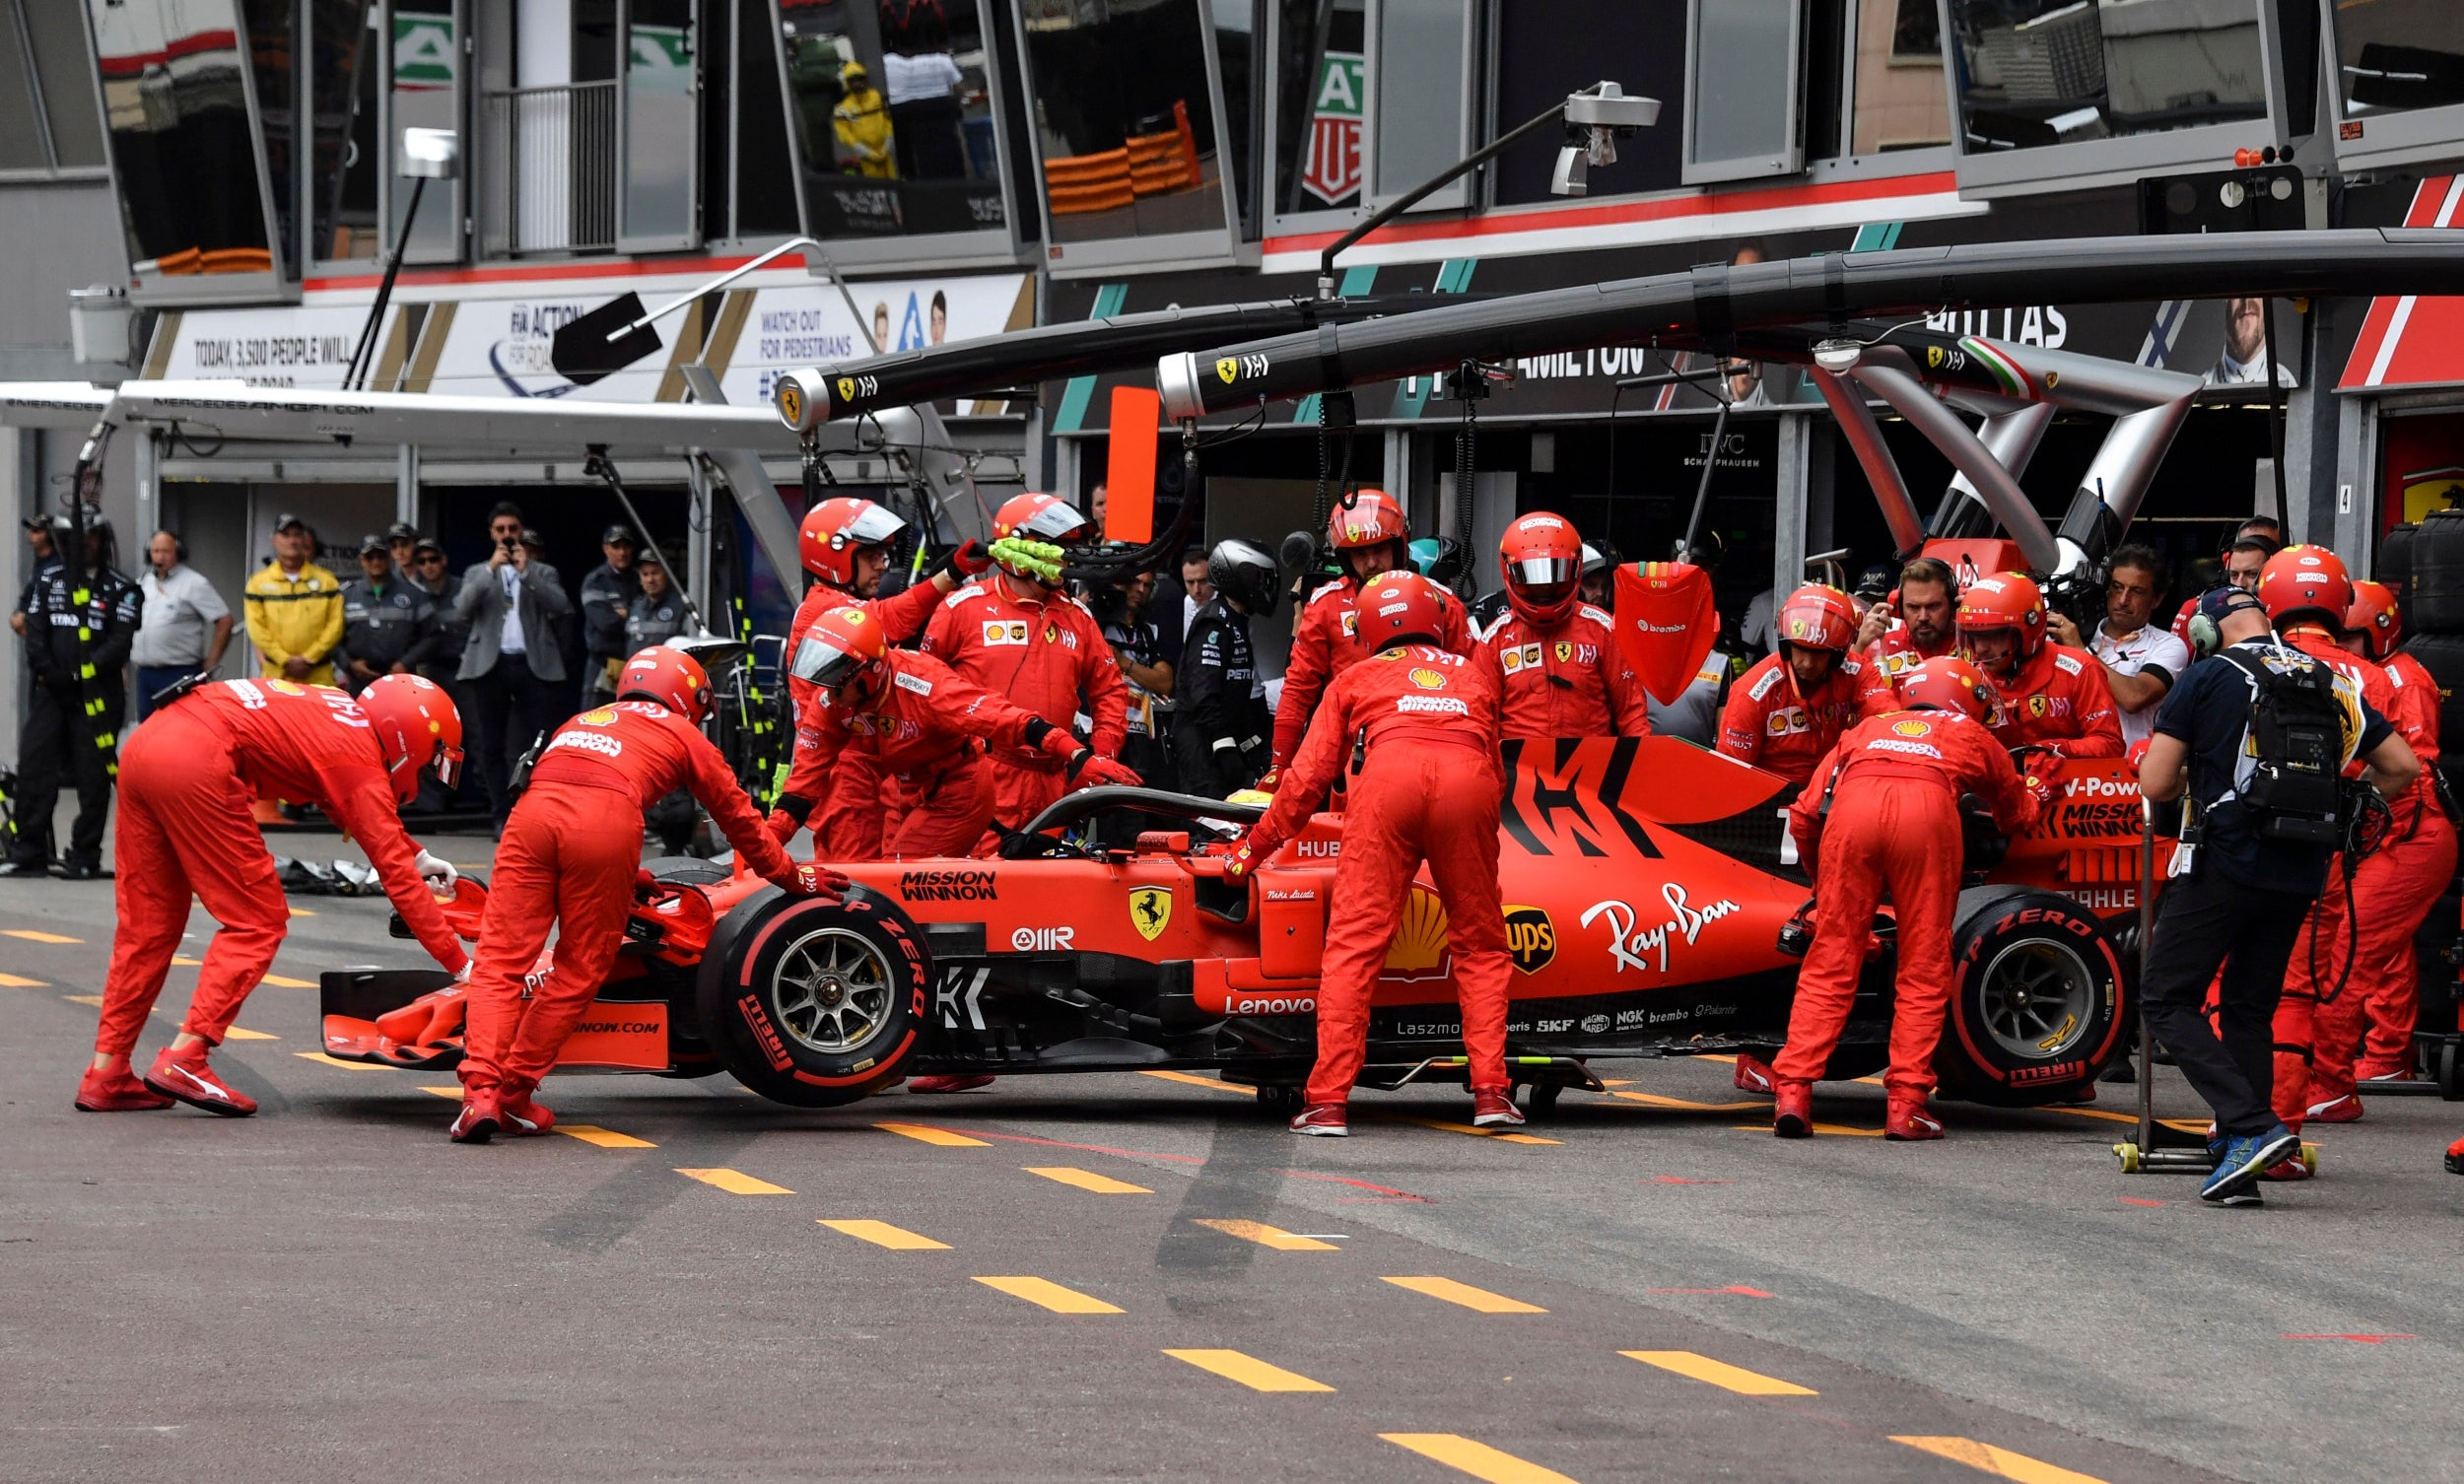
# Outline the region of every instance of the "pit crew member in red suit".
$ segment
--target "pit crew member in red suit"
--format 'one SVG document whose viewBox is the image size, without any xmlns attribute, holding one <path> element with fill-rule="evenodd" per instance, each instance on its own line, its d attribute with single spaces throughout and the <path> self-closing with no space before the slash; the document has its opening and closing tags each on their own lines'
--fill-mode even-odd
<svg viewBox="0 0 2464 1484">
<path fill-rule="evenodd" d="M 1849 655 L 1858 621 L 1844 593 L 1820 584 L 1807 584 L 1789 595 L 1773 619 L 1777 648 L 1733 684 L 1716 750 L 1803 784 L 1848 727 L 1861 718 L 1880 714 L 1899 704 L 1877 666 Z"/>
<path fill-rule="evenodd" d="M 854 604 L 871 610 L 895 645 L 920 636 L 936 607 L 964 578 L 986 571 L 990 559 L 973 539 L 945 555 L 941 571 L 886 599 L 875 599 L 897 541 L 908 523 L 873 501 L 856 497 L 836 497 L 818 504 L 801 521 L 798 542 L 802 567 L 814 577 L 791 622 L 786 652 L 792 656 L 813 620 L 827 608 Z M 867 751 L 850 750 L 830 776 L 830 797 L 821 801 L 783 794 L 769 821 L 774 836 L 784 844 L 810 817 L 818 859 L 861 861 L 880 857 L 885 814 L 880 773 Z M 791 677 L 787 685 L 797 719 L 819 703 L 815 688 Z"/>
<path fill-rule="evenodd" d="M 487 1143 L 497 1133 L 541 1135 L 553 1128 L 554 1114 L 531 1097 L 595 996 L 622 943 L 642 857 L 643 808 L 680 787 L 689 790 L 751 868 L 787 892 L 835 897 L 847 879 L 818 866 L 793 862 L 765 828 L 717 747 L 698 729 L 708 707 L 709 681 L 700 663 L 680 651 L 656 645 L 631 656 L 618 677 L 616 704 L 582 712 L 561 728 L 542 753 L 498 847 L 469 985 L 460 1108 L 448 1131 L 454 1142 Z M 534 986 L 526 983 L 554 922 L 560 925 L 553 971 Z"/>
<path fill-rule="evenodd" d="M 1294 757 L 1323 692 L 1335 675 L 1365 655 L 1354 640 L 1356 595 L 1363 585 L 1390 572 L 1408 571 L 1409 522 L 1400 503 L 1384 491 L 1363 488 L 1333 511 L 1327 535 L 1347 574 L 1321 585 L 1307 597 L 1296 618 L 1288 661 L 1276 709 L 1269 770 L 1255 786 L 1274 792 L 1280 772 Z M 1473 644 L 1462 604 L 1448 597 L 1433 642 L 1452 653 L 1468 656 Z"/>
<path fill-rule="evenodd" d="M 941 659 L 960 677 L 1067 732 L 1081 710 L 1093 720 L 1087 744 L 1099 758 L 1116 758 L 1127 736 L 1128 691 L 1111 646 L 1091 613 L 1049 578 L 996 550 L 994 575 L 957 590 L 930 616 L 922 649 Z M 989 755 L 995 790 L 994 817 L 1012 828 L 1021 827 L 1070 789 L 1061 760 L 1040 749 L 995 742 Z M 1010 499 L 996 512 L 992 528 L 996 542 L 1012 538 L 1058 545 L 1089 534 L 1089 523 L 1075 507 L 1047 494 L 1028 493 Z M 988 833 L 977 852 L 989 855 L 999 842 Z"/>
<path fill-rule="evenodd" d="M 1774 1132 L 1785 1139 L 1812 1135 L 1811 1084 L 1822 1077 L 1850 1013 L 1877 906 L 1886 894 L 1895 909 L 1897 965 L 1888 1070 L 1886 1139 L 1938 1139 L 1944 1131 L 1925 1107 L 1936 1080 L 1932 1065 L 1952 988 L 1951 934 L 1963 851 L 1959 796 L 1972 792 L 1986 801 L 2001 832 L 2014 835 L 2034 826 L 2040 806 L 1984 723 L 1996 705 L 1991 682 L 1968 660 L 1946 656 L 1926 661 L 1902 679 L 1898 694 L 1910 708 L 1858 722 L 1844 735 L 1790 810 L 1790 828 L 1816 889 L 1814 935 L 1798 981 L 1786 1045 L 1772 1064 L 1776 1088 Z"/>
<path fill-rule="evenodd" d="M 1954 617 L 1958 592 L 1953 569 L 1940 559 L 1919 557 L 1902 566 L 1894 603 L 1878 603 L 1868 610 L 1859 631 L 1857 649 L 1892 683 L 1928 659 L 1950 655 L 1956 647 Z"/>
<path fill-rule="evenodd" d="M 1341 1136 L 1347 1132 L 1347 1099 L 1365 1056 L 1371 996 L 1416 872 L 1425 859 L 1449 923 L 1476 1127 L 1524 1122 L 1511 1101 L 1503 1056 L 1510 968 L 1497 873 L 1501 776 L 1499 698 L 1479 666 L 1434 643 L 1451 603 L 1436 585 L 1412 573 L 1387 573 L 1360 589 L 1358 636 L 1364 658 L 1335 675 L 1291 764 L 1291 776 L 1266 813 L 1236 847 L 1227 872 L 1237 879 L 1291 838 L 1359 747 L 1365 758 L 1350 781 L 1318 997 L 1318 1053 L 1294 1133 Z"/>
<path fill-rule="evenodd" d="M 2379 848 L 2356 868 L 2340 853 L 2330 862 L 2326 884 L 2292 953 L 2272 1028 L 2275 1046 L 2273 1107 L 2286 1127 L 2298 1134 L 2314 1106 L 2328 1121 L 2348 1121 L 2361 1113 L 2351 1073 L 2372 983 L 2399 944 L 2409 948 L 2413 931 L 2452 873 L 2455 845 L 2451 830 L 2426 830 L 2425 814 L 2444 826 L 2428 768 L 2412 786 L 2389 803 L 2395 822 Z M 2268 559 L 2256 591 L 2282 641 L 2353 680 L 2364 704 L 2413 741 L 2402 715 L 2405 703 L 2386 670 L 2346 648 L 2340 639 L 2355 602 L 2354 585 L 2342 561 L 2322 547 L 2295 544 Z M 2344 1047 L 2326 1087 L 2313 1083 L 2319 1043 L 2332 1033 Z M 2288 1161 L 2267 1173 L 2274 1180 L 2298 1180 L 2310 1174 L 2303 1161 Z M 2408 1000 L 2417 992 L 2409 978 L 2401 987 Z"/>
<path fill-rule="evenodd" d="M 2455 865 L 2457 843 L 2453 828 L 2437 799 L 2433 771 L 2439 748 L 2439 687 L 2419 660 L 2394 648 L 2402 635 L 2396 599 L 2384 584 L 2357 579 L 2345 622 L 2347 644 L 2385 673 L 2392 709 L 2384 711 L 2425 765 L 2419 781 L 2391 805 L 2393 820 L 2385 841 L 2356 871 L 2354 881 L 2361 944 L 2345 993 L 2321 1006 L 2316 1022 L 2308 1117 L 2337 1123 L 2361 1116 L 2355 1077 L 2364 1081 L 2410 1076 L 2414 1065 L 2413 1037 L 2418 1009 L 2418 967 L 2414 936 Z"/>
<path fill-rule="evenodd" d="M 445 968 L 461 976 L 469 963 L 426 883 L 452 884 L 455 871 L 406 837 L 396 810 L 417 796 L 421 773 L 431 768 L 450 787 L 461 762 L 461 724 L 449 696 L 433 682 L 407 674 L 380 676 L 355 700 L 338 689 L 258 678 L 207 683 L 156 711 L 125 746 L 118 767 L 119 804 L 114 836 L 116 927 L 95 1053 L 75 1099 L 78 1109 L 97 1112 L 167 1108 L 172 1098 L 227 1116 L 250 1114 L 257 1105 L 212 1071 L 207 1054 L 223 1041 L 247 994 L 263 979 L 288 930 L 287 902 L 251 809 L 259 798 L 315 804 L 365 850 L 388 897 L 423 947 Z M 128 1062 L 187 925 L 192 894 L 221 924 L 203 957 L 198 984 L 178 1033 L 140 1082 Z"/>
<path fill-rule="evenodd" d="M 2009 749 L 2032 748 L 2068 758 L 2119 758 L 2125 754 L 2118 713 L 2101 662 L 2086 650 L 2048 641 L 2046 609 L 2039 586 L 2024 574 L 2007 573 L 1978 578 L 1962 591 L 1956 619 L 1961 649 L 1992 681 L 1999 696 L 2002 715 L 1992 728 L 1998 740 Z"/>
<path fill-rule="evenodd" d="M 1503 700 L 1504 735 L 1521 739 L 1649 734 L 1649 697 L 1615 641 L 1610 615 L 1580 600 L 1582 545 L 1572 523 L 1552 513 L 1535 512 L 1519 516 L 1508 528 L 1500 546 L 1500 564 L 1510 610 L 1479 636 L 1474 656 Z"/>
</svg>

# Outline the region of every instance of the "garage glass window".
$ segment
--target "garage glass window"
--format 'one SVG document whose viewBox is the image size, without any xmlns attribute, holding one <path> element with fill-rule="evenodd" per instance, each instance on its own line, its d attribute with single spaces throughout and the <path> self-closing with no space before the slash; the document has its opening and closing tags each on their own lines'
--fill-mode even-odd
<svg viewBox="0 0 2464 1484">
<path fill-rule="evenodd" d="M 0 173 L 49 173 L 98 169 L 105 165 L 103 137 L 82 14 L 75 7 L 48 0 L 0 0 Z"/>
<path fill-rule="evenodd" d="M 2264 119 L 2269 108 L 2259 8 L 2255 0 L 2134 0 L 2100 4 L 2093 0 L 1950 0 L 1961 130 L 1968 152 L 2000 152 Z"/>
<path fill-rule="evenodd" d="M 2464 7 L 2435 0 L 2373 0 L 2367 5 L 2341 4 L 2330 7 L 2339 162 L 2376 167 L 2452 156 L 2464 134 Z"/>
<path fill-rule="evenodd" d="M 1476 147 L 1477 118 L 1472 105 L 1489 54 L 1476 28 L 1480 9 L 1468 0 L 1274 0 L 1267 17 L 1275 75 L 1259 80 L 1270 122 L 1272 213 L 1286 218 L 1335 210 L 1351 216 L 1407 191 Z M 1577 37 L 1577 48 L 1593 47 L 1600 40 L 1564 19 L 1595 10 L 1596 0 L 1498 8 L 1499 29 L 1556 30 Z M 1468 185 L 1456 180 L 1414 208 L 1432 210 L 1465 205 Z M 1639 5 L 1610 6 L 1612 20 L 1647 8 Z"/>
<path fill-rule="evenodd" d="M 309 257 L 313 260 L 371 259 L 378 255 L 379 160 L 382 155 L 381 97 L 384 9 L 373 0 L 310 0 L 308 13 L 314 137 L 308 163 L 311 223 Z"/>
</svg>

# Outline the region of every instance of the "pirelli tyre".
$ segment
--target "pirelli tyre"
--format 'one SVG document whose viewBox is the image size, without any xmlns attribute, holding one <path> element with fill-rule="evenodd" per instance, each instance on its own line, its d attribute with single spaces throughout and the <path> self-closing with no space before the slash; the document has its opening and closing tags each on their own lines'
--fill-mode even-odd
<svg viewBox="0 0 2464 1484">
<path fill-rule="evenodd" d="M 931 981 L 927 951 L 902 913 L 877 893 L 856 886 L 843 903 L 828 903 L 766 889 L 740 903 L 719 924 L 701 966 L 696 1001 L 706 1040 L 719 1062 L 747 1088 L 776 1102 L 804 1108 L 851 1104 L 899 1076 L 928 1023 Z"/>
<path fill-rule="evenodd" d="M 2127 1020 L 2127 982 L 2119 953 L 2094 915 L 2062 896 L 2026 888 L 2001 887 L 1963 891 L 1953 923 L 1953 996 L 1936 1065 L 1944 1095 L 2003 1107 L 2037 1105 L 2077 1095 L 2120 1048 Z"/>
</svg>

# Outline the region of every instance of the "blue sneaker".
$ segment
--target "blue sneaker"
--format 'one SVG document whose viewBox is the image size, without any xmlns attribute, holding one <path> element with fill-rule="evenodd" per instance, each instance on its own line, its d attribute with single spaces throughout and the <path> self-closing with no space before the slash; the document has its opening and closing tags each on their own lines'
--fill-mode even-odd
<svg viewBox="0 0 2464 1484">
<path fill-rule="evenodd" d="M 2250 1204 L 2257 1203 L 2234 1198 L 2255 1193 L 2250 1188 L 2268 1169 L 2298 1149 L 2299 1139 L 2280 1122 L 2264 1134 L 2226 1137 L 2222 1157 L 2201 1191 L 2201 1199 L 2218 1204 Z"/>
</svg>

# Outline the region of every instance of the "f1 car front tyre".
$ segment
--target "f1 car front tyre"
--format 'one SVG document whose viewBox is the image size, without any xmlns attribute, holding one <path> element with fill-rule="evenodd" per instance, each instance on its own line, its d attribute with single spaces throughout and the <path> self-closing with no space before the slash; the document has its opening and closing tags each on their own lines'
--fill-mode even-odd
<svg viewBox="0 0 2464 1484">
<path fill-rule="evenodd" d="M 721 924 L 702 967 L 697 1002 L 706 1037 L 720 1063 L 749 1089 L 776 1102 L 802 1108 L 852 1104 L 897 1077 L 928 1022 L 930 973 L 925 950 L 903 917 L 878 895 L 857 887 L 836 905 L 766 890 L 740 904 Z"/>
<path fill-rule="evenodd" d="M 2057 1100 L 2089 1083 L 2120 1045 L 2126 1007 L 2122 967 L 2113 943 L 2094 915 L 2059 895 L 2041 891 L 1987 888 L 1963 892 L 1953 936 L 1955 981 L 1949 1023 L 1936 1062 L 1943 1092 L 1948 1096 L 2000 1106 L 2033 1106 Z"/>
</svg>

